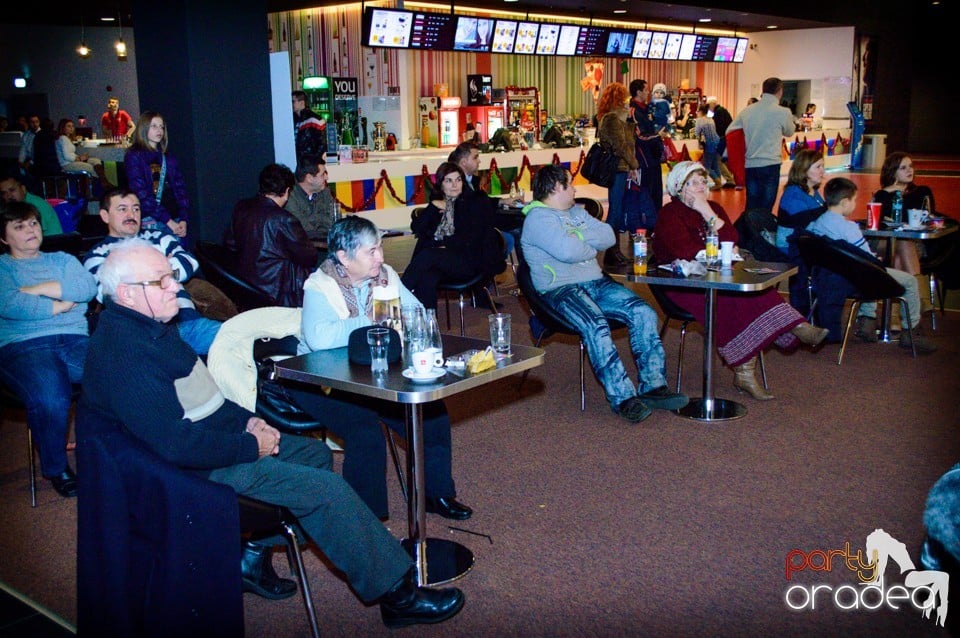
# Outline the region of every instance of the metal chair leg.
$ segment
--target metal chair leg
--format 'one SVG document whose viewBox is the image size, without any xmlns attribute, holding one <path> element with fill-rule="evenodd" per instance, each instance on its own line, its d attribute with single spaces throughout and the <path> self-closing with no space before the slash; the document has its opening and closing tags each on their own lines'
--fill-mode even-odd
<svg viewBox="0 0 960 638">
<path fill-rule="evenodd" d="M 320 638 L 317 616 L 314 607 L 308 580 L 303 562 L 298 539 L 294 527 L 288 522 L 282 523 L 284 537 L 287 543 L 289 552 L 287 557 L 292 556 L 294 564 L 290 566 L 294 569 L 301 588 L 301 591 L 311 628 L 312 638 Z"/>
<path fill-rule="evenodd" d="M 911 348 L 913 359 L 917 357 L 914 334 L 913 333 L 913 327 L 910 312 L 910 308 L 908 303 L 904 297 L 897 298 L 898 300 L 903 306 L 905 310 L 904 314 L 907 316 L 907 328 L 911 336 Z"/>
<path fill-rule="evenodd" d="M 405 503 L 408 499 L 403 469 L 400 463 L 396 442 L 394 438 L 393 433 L 387 425 L 381 422 L 381 426 L 387 441 L 388 445 L 401 490 Z"/>
<path fill-rule="evenodd" d="M 580 356 L 579 361 L 580 395 L 581 411 L 585 411 L 585 389 L 584 366 L 585 348 L 582 338 L 579 341 Z"/>
<path fill-rule="evenodd" d="M 28 427 L 27 431 L 28 453 L 28 461 L 30 476 L 30 484 L 31 506 L 35 508 L 36 506 L 36 475 L 35 452 L 32 436 L 32 433 Z"/>
<path fill-rule="evenodd" d="M 465 302 L 463 290 L 459 292 L 459 310 L 460 332 L 461 337 L 465 336 L 464 311 Z"/>
<path fill-rule="evenodd" d="M 758 357 L 762 383 L 765 390 L 769 390 L 767 378 L 765 370 L 764 359 L 764 354 L 762 350 L 761 350 Z"/>
<path fill-rule="evenodd" d="M 844 334 L 838 358 L 838 365 L 842 365 L 842 360 L 852 324 L 857 311 L 860 305 L 860 301 L 855 300 L 852 304 Z"/>
</svg>

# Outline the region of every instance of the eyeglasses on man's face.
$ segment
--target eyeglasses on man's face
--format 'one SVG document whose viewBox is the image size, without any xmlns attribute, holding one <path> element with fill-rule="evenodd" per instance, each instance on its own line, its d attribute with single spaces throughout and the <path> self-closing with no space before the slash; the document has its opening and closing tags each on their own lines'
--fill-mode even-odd
<svg viewBox="0 0 960 638">
<path fill-rule="evenodd" d="M 142 287 L 156 287 L 164 289 L 168 288 L 178 282 L 180 274 L 179 269 L 174 269 L 170 272 L 162 275 L 159 279 L 147 281 L 135 282 L 130 282 L 126 285 L 138 285 Z"/>
</svg>

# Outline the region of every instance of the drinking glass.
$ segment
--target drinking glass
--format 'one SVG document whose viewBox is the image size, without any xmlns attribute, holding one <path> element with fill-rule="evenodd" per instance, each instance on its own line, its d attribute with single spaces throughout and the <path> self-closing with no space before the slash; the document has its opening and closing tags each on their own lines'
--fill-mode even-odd
<svg viewBox="0 0 960 638">
<path fill-rule="evenodd" d="M 511 315 L 508 313 L 497 313 L 488 315 L 490 331 L 490 336 L 491 344 L 495 353 L 499 355 L 509 355 L 511 352 Z"/>
<path fill-rule="evenodd" d="M 371 371 L 374 376 L 386 374 L 388 369 L 388 349 L 390 338 L 390 330 L 387 328 L 378 327 L 367 330 L 367 339 L 371 355 Z"/>
</svg>

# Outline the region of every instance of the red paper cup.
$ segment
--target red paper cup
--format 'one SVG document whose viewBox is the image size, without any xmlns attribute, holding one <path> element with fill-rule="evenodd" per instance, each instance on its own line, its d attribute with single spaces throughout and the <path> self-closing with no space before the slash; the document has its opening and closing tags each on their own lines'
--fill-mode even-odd
<svg viewBox="0 0 960 638">
<path fill-rule="evenodd" d="M 868 209 L 867 214 L 867 224 L 869 229 L 874 230 L 879 230 L 882 205 L 877 202 L 871 202 L 867 204 Z"/>
</svg>

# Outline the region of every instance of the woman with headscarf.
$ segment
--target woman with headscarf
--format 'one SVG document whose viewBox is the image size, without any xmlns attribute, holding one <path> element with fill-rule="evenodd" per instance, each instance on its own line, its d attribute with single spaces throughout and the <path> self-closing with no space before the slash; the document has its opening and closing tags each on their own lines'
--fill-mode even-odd
<svg viewBox="0 0 960 638">
<path fill-rule="evenodd" d="M 772 344 L 782 349 L 796 348 L 799 342 L 812 346 L 818 345 L 828 336 L 828 330 L 810 325 L 793 307 L 783 301 L 778 292 L 773 288 L 757 293 L 718 293 L 714 323 L 718 353 L 736 373 L 734 385 L 739 391 L 748 393 L 757 400 L 773 399 L 756 377 L 757 358 L 761 351 Z M 672 201 L 660 210 L 653 237 L 653 252 L 658 263 L 669 263 L 677 259 L 693 260 L 704 246 L 708 228 L 712 223 L 722 241 L 738 242 L 738 234 L 723 208 L 718 204 L 709 200 L 709 177 L 703 166 L 697 162 L 685 161 L 676 164 L 667 177 L 666 186 Z M 705 324 L 705 307 L 703 291 L 670 290 L 667 294 L 676 303 L 694 315 L 701 324 Z"/>
</svg>

